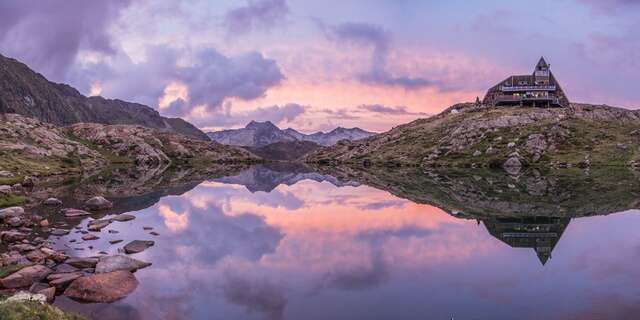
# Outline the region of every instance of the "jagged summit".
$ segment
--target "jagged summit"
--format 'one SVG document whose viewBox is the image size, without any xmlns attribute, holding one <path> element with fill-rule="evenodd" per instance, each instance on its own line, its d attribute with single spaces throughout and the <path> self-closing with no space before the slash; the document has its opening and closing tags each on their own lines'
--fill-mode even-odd
<svg viewBox="0 0 640 320">
<path fill-rule="evenodd" d="M 284 130 L 280 129 L 270 121 L 261 122 L 255 121 L 251 121 L 244 128 L 210 132 L 207 135 L 213 140 L 219 143 L 231 145 L 250 147 L 263 147 L 270 144 L 281 142 L 306 141 L 325 146 L 331 146 L 341 140 L 361 140 L 375 134 L 358 128 L 348 128 L 338 127 L 327 133 L 321 131 L 311 134 L 304 134 L 292 128 L 288 128 Z"/>
</svg>

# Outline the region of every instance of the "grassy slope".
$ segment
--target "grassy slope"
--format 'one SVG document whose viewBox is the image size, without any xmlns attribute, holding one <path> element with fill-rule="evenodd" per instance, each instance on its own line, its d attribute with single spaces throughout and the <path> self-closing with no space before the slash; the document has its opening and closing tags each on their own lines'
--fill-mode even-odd
<svg viewBox="0 0 640 320">
<path fill-rule="evenodd" d="M 50 320 L 81 320 L 86 318 L 73 314 L 67 313 L 54 306 L 46 304 L 42 304 L 37 302 L 26 301 L 24 302 L 16 302 L 4 303 L 0 302 L 0 320 L 23 320 L 27 319 Z"/>
<path fill-rule="evenodd" d="M 454 114 L 447 111 L 428 119 L 421 119 L 395 128 L 387 132 L 362 141 L 341 144 L 315 152 L 306 158 L 309 162 L 331 163 L 331 162 L 418 165 L 423 164 L 425 158 L 440 148 L 446 151 L 431 164 L 435 166 L 466 167 L 472 165 L 479 166 L 489 166 L 503 163 L 513 151 L 518 151 L 529 165 L 546 166 L 550 164 L 566 163 L 577 165 L 588 157 L 593 166 L 611 165 L 625 166 L 632 160 L 638 160 L 638 138 L 631 133 L 640 128 L 640 121 L 635 120 L 635 115 L 631 111 L 593 106 L 594 111 L 579 106 L 574 110 L 549 110 L 533 108 L 493 108 Z M 554 149 L 545 152 L 535 164 L 531 155 L 523 150 L 530 134 L 545 134 L 548 140 L 553 140 Z M 525 124 L 508 125 L 501 127 L 482 127 L 486 124 L 517 117 L 524 118 L 530 117 L 536 119 Z M 615 113 L 629 114 L 630 121 L 622 121 L 616 118 Z M 603 121 L 598 112 L 610 110 L 616 111 L 611 115 L 607 114 Z M 489 145 L 493 148 L 494 153 L 485 153 Z M 452 140 L 465 141 L 461 144 L 452 144 Z M 516 143 L 515 147 L 506 147 L 511 142 Z M 475 156 L 476 150 L 482 154 Z"/>
</svg>

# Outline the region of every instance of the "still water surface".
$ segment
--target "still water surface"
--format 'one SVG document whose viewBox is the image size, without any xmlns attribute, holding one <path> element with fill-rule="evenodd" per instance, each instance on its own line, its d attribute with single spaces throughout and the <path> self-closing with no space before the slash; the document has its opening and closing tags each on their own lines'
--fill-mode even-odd
<svg viewBox="0 0 640 320">
<path fill-rule="evenodd" d="M 145 208 L 132 210 L 137 219 L 123 223 L 114 223 L 107 228 L 120 233 L 112 234 L 103 231 L 100 239 L 91 243 L 93 248 L 76 253 L 83 256 L 94 255 L 103 250 L 115 255 L 118 245 L 109 245 L 108 240 L 155 240 L 155 246 L 132 257 L 154 263 L 151 267 L 136 272 L 140 285 L 134 293 L 114 304 L 79 304 L 59 296 L 56 305 L 99 319 L 569 319 L 632 319 L 640 316 L 640 214 L 634 209 L 603 216 L 590 217 L 473 218 L 448 209 L 413 202 L 358 182 L 309 173 L 272 172 L 254 168 L 228 177 L 211 179 L 174 195 L 158 196 L 159 200 Z M 81 234 L 72 233 L 57 240 L 58 247 L 76 247 Z M 160 236 L 151 235 L 143 227 L 152 227 Z M 139 202 L 134 198 L 127 201 L 133 205 Z"/>
</svg>

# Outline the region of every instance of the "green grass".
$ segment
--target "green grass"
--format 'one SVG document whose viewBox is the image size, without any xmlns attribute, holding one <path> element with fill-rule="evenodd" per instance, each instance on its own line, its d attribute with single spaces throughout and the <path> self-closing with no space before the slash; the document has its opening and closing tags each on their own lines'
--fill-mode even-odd
<svg viewBox="0 0 640 320">
<path fill-rule="evenodd" d="M 26 199 L 26 198 L 22 196 L 10 195 L 0 195 L 0 208 L 15 206 L 20 205 L 25 203 Z"/>
<path fill-rule="evenodd" d="M 0 302 L 0 320 L 80 320 L 86 319 L 85 318 L 75 314 L 67 313 L 54 306 L 31 301 L 26 301 L 22 302 Z"/>
</svg>

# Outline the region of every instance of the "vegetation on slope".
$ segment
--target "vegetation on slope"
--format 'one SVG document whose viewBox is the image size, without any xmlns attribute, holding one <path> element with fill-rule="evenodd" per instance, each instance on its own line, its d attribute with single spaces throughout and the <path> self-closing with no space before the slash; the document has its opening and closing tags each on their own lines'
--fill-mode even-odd
<svg viewBox="0 0 640 320">
<path fill-rule="evenodd" d="M 603 106 L 572 104 L 570 108 L 552 108 L 488 107 L 469 104 L 459 104 L 432 118 L 420 119 L 367 139 L 353 142 L 343 142 L 331 148 L 325 148 L 308 155 L 305 160 L 309 162 L 424 166 L 429 167 L 489 167 L 500 166 L 509 158 L 517 158 L 522 165 L 563 167 L 572 166 L 622 166 L 635 165 L 640 158 L 640 114 L 636 111 Z"/>
</svg>

